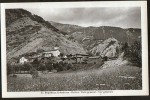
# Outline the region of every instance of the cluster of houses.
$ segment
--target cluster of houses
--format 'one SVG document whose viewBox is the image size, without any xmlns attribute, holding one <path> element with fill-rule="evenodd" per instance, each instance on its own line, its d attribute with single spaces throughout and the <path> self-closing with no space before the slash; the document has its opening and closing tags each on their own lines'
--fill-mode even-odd
<svg viewBox="0 0 150 100">
<path fill-rule="evenodd" d="M 57 58 L 57 62 L 60 62 L 61 61 L 65 63 L 70 63 L 74 64 L 77 63 L 75 64 L 80 63 L 86 63 L 84 64 L 88 63 L 92 63 L 95 64 L 101 61 L 102 60 L 100 56 L 91 56 L 91 57 L 87 54 L 79 54 L 71 55 L 73 54 L 65 55 L 61 55 L 61 52 L 60 52 L 58 47 L 54 47 L 54 49 L 49 51 L 45 51 L 43 50 L 42 52 L 42 50 L 39 52 L 33 52 L 22 55 L 19 57 L 19 64 L 23 64 L 27 62 L 32 62 L 36 59 L 40 60 L 39 61 L 44 58 Z"/>
<path fill-rule="evenodd" d="M 49 51 L 46 51 L 42 50 L 44 51 L 34 52 L 28 53 L 20 56 L 19 58 L 19 62 L 20 64 L 24 64 L 26 62 L 32 62 L 36 59 L 41 60 L 39 59 L 45 58 L 54 57 L 58 57 L 60 54 L 59 48 L 58 47 L 54 47 L 54 49 Z"/>
</svg>

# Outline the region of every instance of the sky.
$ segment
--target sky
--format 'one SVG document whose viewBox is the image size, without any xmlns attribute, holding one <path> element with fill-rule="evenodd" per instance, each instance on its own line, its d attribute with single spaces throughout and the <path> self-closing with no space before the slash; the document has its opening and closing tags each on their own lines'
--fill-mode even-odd
<svg viewBox="0 0 150 100">
<path fill-rule="evenodd" d="M 39 15 L 47 21 L 52 21 L 67 24 L 72 24 L 81 26 L 85 27 L 92 26 L 98 26 L 96 27 L 103 26 L 113 26 L 125 28 L 141 28 L 141 8 L 139 7 L 98 7 L 96 8 L 29 8 L 31 9 L 26 8 L 26 10 L 30 11 L 33 14 Z"/>
</svg>

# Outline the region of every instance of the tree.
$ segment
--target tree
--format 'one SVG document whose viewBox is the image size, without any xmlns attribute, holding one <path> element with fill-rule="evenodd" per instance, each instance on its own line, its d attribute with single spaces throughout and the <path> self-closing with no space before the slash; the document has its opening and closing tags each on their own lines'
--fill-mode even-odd
<svg viewBox="0 0 150 100">
<path fill-rule="evenodd" d="M 39 64 L 38 58 L 34 59 L 34 61 L 32 63 L 32 64 L 34 68 L 38 68 Z"/>
<path fill-rule="evenodd" d="M 105 55 L 103 58 L 103 61 L 107 61 L 108 59 L 107 55 L 106 57 Z"/>
<path fill-rule="evenodd" d="M 8 75 L 13 73 L 13 69 L 10 63 L 7 63 L 7 73 Z"/>
<path fill-rule="evenodd" d="M 32 67 L 33 66 L 29 63 L 25 63 L 24 65 L 24 69 L 25 71 L 29 71 Z"/>
<path fill-rule="evenodd" d="M 99 56 L 101 54 L 98 52 L 97 51 L 96 56 Z"/>
<path fill-rule="evenodd" d="M 58 63 L 58 67 L 59 71 L 62 71 L 66 69 L 63 67 L 65 67 L 62 61 Z"/>
<path fill-rule="evenodd" d="M 64 55 L 64 53 L 60 53 L 60 54 L 61 59 Z"/>
<path fill-rule="evenodd" d="M 127 56 L 129 53 L 129 46 L 127 42 L 126 41 L 122 48 L 122 51 L 124 51 L 124 55 Z"/>
<path fill-rule="evenodd" d="M 43 72 L 44 71 L 47 69 L 46 66 L 46 64 L 44 63 L 40 63 L 39 68 L 39 70 Z"/>
<path fill-rule="evenodd" d="M 131 62 L 139 67 L 143 67 L 141 66 L 142 64 L 142 56 L 141 45 L 141 41 L 135 41 L 133 45 L 130 46 L 129 51 L 129 59 Z"/>
<path fill-rule="evenodd" d="M 51 71 L 52 70 L 54 69 L 53 64 L 52 58 L 51 60 L 50 58 L 46 65 L 47 70 Z"/>
<path fill-rule="evenodd" d="M 116 48 L 116 55 L 118 58 L 120 51 L 118 45 Z"/>
</svg>

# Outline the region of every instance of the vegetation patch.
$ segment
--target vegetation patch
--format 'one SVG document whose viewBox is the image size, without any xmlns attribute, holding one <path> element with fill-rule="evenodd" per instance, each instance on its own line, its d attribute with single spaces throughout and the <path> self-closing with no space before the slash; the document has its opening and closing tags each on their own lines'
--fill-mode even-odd
<svg viewBox="0 0 150 100">
<path fill-rule="evenodd" d="M 119 67 L 106 69 L 100 70 L 102 69 L 95 69 L 87 71 L 80 71 L 60 73 L 52 73 L 42 74 L 37 78 L 33 79 L 30 77 L 19 77 L 19 75 L 16 77 L 8 77 L 8 90 L 9 92 L 20 91 L 63 91 L 82 90 L 131 90 L 129 89 L 136 90 L 141 90 L 142 88 L 142 84 L 141 69 L 137 67 L 132 66 L 123 66 Z M 123 76 L 134 77 L 136 78 L 123 78 L 119 76 Z"/>
</svg>

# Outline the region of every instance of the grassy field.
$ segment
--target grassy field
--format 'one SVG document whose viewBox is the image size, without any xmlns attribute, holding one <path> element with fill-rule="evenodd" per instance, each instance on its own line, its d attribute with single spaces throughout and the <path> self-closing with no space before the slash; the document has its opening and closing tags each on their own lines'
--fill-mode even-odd
<svg viewBox="0 0 150 100">
<path fill-rule="evenodd" d="M 14 91 L 63 91 L 82 90 L 131 90 L 138 90 L 142 89 L 142 75 L 141 77 L 142 72 L 141 68 L 135 67 L 136 66 L 122 65 L 124 66 L 110 68 L 104 69 L 100 69 L 100 68 L 89 70 L 79 71 L 65 72 L 53 73 L 41 74 L 40 77 L 36 78 L 37 79 L 32 79 L 31 75 L 28 74 L 27 76 L 23 75 L 17 75 L 17 77 L 9 77 L 8 75 L 8 90 L 9 92 Z"/>
</svg>

